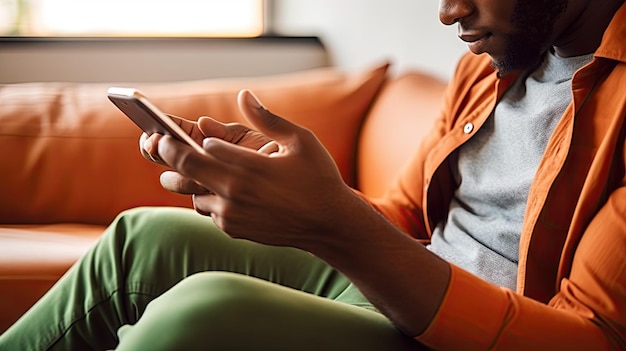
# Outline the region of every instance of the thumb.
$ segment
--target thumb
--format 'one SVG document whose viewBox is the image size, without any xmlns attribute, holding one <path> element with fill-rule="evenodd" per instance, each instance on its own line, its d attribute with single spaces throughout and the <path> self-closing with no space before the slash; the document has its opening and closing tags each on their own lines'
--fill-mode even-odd
<svg viewBox="0 0 626 351">
<path fill-rule="evenodd" d="M 250 90 L 240 90 L 238 97 L 238 104 L 241 111 L 246 118 L 252 125 L 252 126 L 265 135 L 281 144 L 291 137 L 297 126 L 290 122 L 272 113 L 263 106 L 255 95 Z"/>
</svg>

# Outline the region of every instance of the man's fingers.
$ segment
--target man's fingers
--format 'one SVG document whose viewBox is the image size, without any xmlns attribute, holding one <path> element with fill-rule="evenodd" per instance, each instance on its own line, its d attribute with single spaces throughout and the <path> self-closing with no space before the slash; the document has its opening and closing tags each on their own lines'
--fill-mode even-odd
<svg viewBox="0 0 626 351">
<path fill-rule="evenodd" d="M 279 144 L 274 141 L 270 141 L 261 147 L 257 152 L 263 154 L 272 156 L 271 155 L 280 151 Z"/>
<path fill-rule="evenodd" d="M 159 156 L 158 151 L 156 146 L 161 138 L 161 135 L 156 133 L 149 136 L 145 133 L 143 133 L 140 138 L 140 149 L 142 156 L 148 160 L 162 165 L 167 165 L 163 161 Z"/>
<path fill-rule="evenodd" d="M 169 117 L 184 130 L 187 134 L 191 134 L 192 130 L 197 127 L 196 126 L 196 122 L 185 119 L 174 115 L 168 114 L 168 118 Z"/>
<path fill-rule="evenodd" d="M 226 138 L 227 134 L 226 125 L 218 121 L 217 121 L 210 117 L 203 116 L 198 119 L 197 124 L 198 128 L 204 136 L 209 137 L 217 137 L 222 139 Z"/>
<path fill-rule="evenodd" d="M 249 122 L 258 130 L 263 134 L 282 145 L 290 140 L 294 133 L 299 127 L 292 123 L 272 113 L 266 109 L 251 91 L 247 90 L 241 90 L 238 96 L 238 103 L 241 111 Z"/>
<path fill-rule="evenodd" d="M 249 170 L 254 169 L 258 162 L 265 157 L 261 157 L 257 151 L 230 143 L 218 138 L 206 138 L 203 142 L 203 148 L 207 154 L 211 156 L 216 161 L 234 166 L 243 167 Z"/>
<path fill-rule="evenodd" d="M 220 213 L 220 205 L 222 202 L 220 198 L 210 193 L 208 194 L 195 194 L 192 196 L 192 200 L 194 208 L 198 213 L 203 215 L 210 216 L 216 220 L 216 213 Z"/>
<path fill-rule="evenodd" d="M 183 176 L 192 179 L 202 187 L 212 192 L 221 194 L 227 185 L 227 179 L 239 169 L 231 163 L 232 159 L 217 158 L 209 153 L 205 153 L 201 154 L 191 147 L 177 140 L 170 136 L 163 136 L 159 142 L 158 147 L 159 154 L 164 161 L 172 168 Z M 241 148 L 248 153 L 253 152 L 249 149 Z M 232 145 L 222 141 L 221 142 L 230 145 Z M 177 186 L 175 182 L 172 186 Z"/>
<path fill-rule="evenodd" d="M 172 171 L 166 171 L 161 174 L 160 178 L 160 182 L 163 188 L 169 191 L 181 194 L 187 194 L 185 195 L 196 194 L 209 194 L 210 192 L 205 188 L 201 186 L 190 178 L 185 177 L 179 173 Z"/>
<path fill-rule="evenodd" d="M 205 136 L 199 127 L 197 122 L 172 115 L 168 115 L 174 122 L 180 126 L 182 130 L 192 138 L 196 143 L 201 144 L 202 140 Z M 199 117 L 202 118 L 207 118 L 205 117 Z"/>
</svg>

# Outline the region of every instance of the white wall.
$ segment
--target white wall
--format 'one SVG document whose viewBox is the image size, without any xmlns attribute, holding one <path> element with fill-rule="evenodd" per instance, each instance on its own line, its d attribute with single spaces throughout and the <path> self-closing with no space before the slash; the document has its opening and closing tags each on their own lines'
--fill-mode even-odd
<svg viewBox="0 0 626 351">
<path fill-rule="evenodd" d="M 425 69 L 443 78 L 450 78 L 458 58 L 468 49 L 456 36 L 456 26 L 447 27 L 438 22 L 438 0 L 275 0 L 275 30 L 282 34 L 314 34 L 320 36 L 330 52 L 331 59 L 335 65 L 349 70 L 358 69 L 386 59 L 392 61 L 395 72 L 411 68 Z"/>
<path fill-rule="evenodd" d="M 0 83 L 14 83 L 40 81 L 117 82 L 145 82 L 190 80 L 221 77 L 254 76 L 277 74 L 326 66 L 330 64 L 327 51 L 313 38 L 283 38 L 276 40 L 269 38 L 236 39 L 172 38 L 91 39 L 59 38 L 13 40 L 6 38 L 0 40 Z"/>
</svg>

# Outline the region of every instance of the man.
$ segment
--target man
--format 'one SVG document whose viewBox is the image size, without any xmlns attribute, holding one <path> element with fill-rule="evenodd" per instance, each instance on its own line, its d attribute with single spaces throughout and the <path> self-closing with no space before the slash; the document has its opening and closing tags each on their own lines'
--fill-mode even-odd
<svg viewBox="0 0 626 351">
<path fill-rule="evenodd" d="M 408 168 L 382 199 L 366 199 L 344 185 L 331 158 L 312 134 L 268 112 L 250 91 L 239 95 L 241 111 L 260 132 L 203 119 L 196 123 L 179 121 L 207 152 L 203 155 L 169 137 L 142 136 L 142 153 L 175 169 L 162 175 L 161 182 L 166 189 L 193 195 L 196 212 L 168 209 L 138 209 L 119 216 L 96 246 L 31 311 L 0 338 L 2 349 L 116 348 L 120 350 L 199 349 L 323 350 L 328 349 L 415 350 L 426 346 L 436 349 L 593 350 L 626 348 L 626 206 L 624 137 L 626 60 L 626 7 L 623 0 L 440 0 L 440 20 L 447 25 L 458 24 L 460 36 L 475 54 L 464 57 L 447 93 L 442 116 Z M 431 239 L 426 247 L 415 239 Z"/>
</svg>

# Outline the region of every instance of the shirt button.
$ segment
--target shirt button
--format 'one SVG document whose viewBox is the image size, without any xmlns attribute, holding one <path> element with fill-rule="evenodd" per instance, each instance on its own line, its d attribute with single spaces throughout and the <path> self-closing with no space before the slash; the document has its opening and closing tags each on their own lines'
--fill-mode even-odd
<svg viewBox="0 0 626 351">
<path fill-rule="evenodd" d="M 465 134 L 469 134 L 473 131 L 474 127 L 474 126 L 471 122 L 467 122 L 469 123 L 465 124 L 464 129 L 463 129 Z"/>
</svg>

